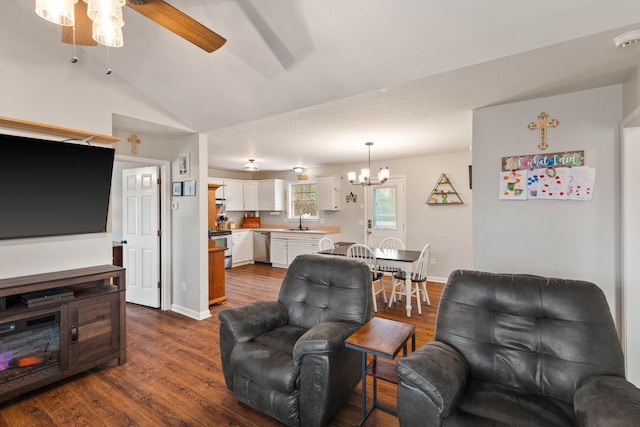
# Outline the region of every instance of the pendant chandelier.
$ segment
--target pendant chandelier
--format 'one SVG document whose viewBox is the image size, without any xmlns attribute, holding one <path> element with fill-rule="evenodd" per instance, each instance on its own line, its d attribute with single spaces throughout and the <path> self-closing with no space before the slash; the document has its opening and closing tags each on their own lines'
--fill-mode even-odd
<svg viewBox="0 0 640 427">
<path fill-rule="evenodd" d="M 126 3 L 126 0 L 82 0 L 87 6 L 87 14 L 92 22 L 92 37 L 96 42 L 109 47 L 121 47 L 124 43 L 122 29 L 125 23 L 123 19 L 122 8 Z M 36 0 L 35 5 L 35 12 L 44 19 L 50 22 L 64 26 L 75 26 L 75 15 L 74 11 L 75 5 L 80 0 Z"/>
<path fill-rule="evenodd" d="M 380 168 L 377 181 L 372 180 L 370 175 L 371 167 L 371 155 L 370 153 L 373 142 L 366 142 L 365 144 L 368 148 L 368 168 L 362 168 L 358 177 L 358 181 L 356 181 L 356 172 L 352 171 L 348 172 L 348 180 L 352 183 L 350 184 L 365 186 L 380 185 L 385 183 L 389 178 L 390 172 L 388 167 Z"/>
</svg>

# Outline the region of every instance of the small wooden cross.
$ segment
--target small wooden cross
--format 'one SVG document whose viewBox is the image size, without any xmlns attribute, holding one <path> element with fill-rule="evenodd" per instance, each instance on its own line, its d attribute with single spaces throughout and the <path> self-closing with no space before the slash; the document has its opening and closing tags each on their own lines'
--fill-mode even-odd
<svg viewBox="0 0 640 427">
<path fill-rule="evenodd" d="M 134 134 L 132 134 L 131 137 L 128 138 L 128 140 L 132 145 L 131 149 L 131 153 L 136 154 L 137 154 L 137 149 L 136 145 L 141 143 L 141 140 Z"/>
<path fill-rule="evenodd" d="M 531 130 L 540 129 L 540 142 L 538 148 L 542 150 L 546 149 L 548 146 L 546 140 L 546 127 L 555 127 L 560 123 L 555 118 L 547 122 L 548 114 L 542 111 L 538 116 L 539 122 L 532 122 L 527 126 Z"/>
</svg>

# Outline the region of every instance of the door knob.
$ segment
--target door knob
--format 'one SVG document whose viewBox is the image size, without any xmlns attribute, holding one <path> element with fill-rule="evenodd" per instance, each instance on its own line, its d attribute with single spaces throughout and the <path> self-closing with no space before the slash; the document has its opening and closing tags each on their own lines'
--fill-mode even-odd
<svg viewBox="0 0 640 427">
<path fill-rule="evenodd" d="M 123 240 L 119 242 L 122 244 L 127 244 L 127 241 L 125 240 Z"/>
</svg>

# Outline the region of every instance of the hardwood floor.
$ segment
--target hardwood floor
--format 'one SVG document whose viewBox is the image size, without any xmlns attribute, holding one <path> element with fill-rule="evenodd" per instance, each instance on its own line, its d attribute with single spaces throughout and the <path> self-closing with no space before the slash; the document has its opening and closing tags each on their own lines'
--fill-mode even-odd
<svg viewBox="0 0 640 427">
<path fill-rule="evenodd" d="M 255 300 L 275 300 L 286 270 L 257 264 L 226 270 L 226 282 L 227 304 L 210 307 L 212 317 L 202 321 L 197 321 L 172 312 L 165 312 L 130 304 L 127 305 L 127 363 L 121 366 L 104 366 L 25 395 L 0 405 L 0 427 L 41 426 L 280 426 L 278 422 L 238 402 L 224 384 L 221 368 L 219 349 L 219 324 L 217 313 L 224 308 L 241 306 Z M 378 316 L 417 325 L 416 340 L 419 346 L 432 339 L 436 311 L 443 285 L 429 282 L 428 289 L 432 306 L 422 305 L 422 315 L 418 315 L 415 305 L 411 319 L 407 318 L 402 302 L 389 309 L 383 306 L 382 295 L 378 295 Z M 357 425 L 360 415 L 361 389 L 360 384 L 329 425 L 340 427 Z M 376 408 L 366 421 L 365 426 L 398 426 L 397 417 Z M 396 385 L 378 381 L 378 400 L 388 405 L 396 407 Z M 367 397 L 371 396 L 371 381 L 367 381 Z"/>
</svg>

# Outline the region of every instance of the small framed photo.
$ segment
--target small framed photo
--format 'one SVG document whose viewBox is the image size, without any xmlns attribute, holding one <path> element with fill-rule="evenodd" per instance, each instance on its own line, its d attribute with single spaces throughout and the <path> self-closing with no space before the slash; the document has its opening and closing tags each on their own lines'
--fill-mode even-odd
<svg viewBox="0 0 640 427">
<path fill-rule="evenodd" d="M 177 164 L 178 162 L 178 176 L 184 178 L 189 177 L 190 175 L 190 154 L 188 153 L 182 153 L 178 155 Z"/>
<path fill-rule="evenodd" d="M 186 196 L 195 196 L 196 194 L 196 182 L 197 181 L 194 180 L 190 181 L 185 181 L 183 187 L 183 195 Z"/>
<path fill-rule="evenodd" d="M 182 196 L 183 194 L 183 183 L 181 182 L 173 182 L 172 185 L 172 195 L 175 196 Z"/>
</svg>

